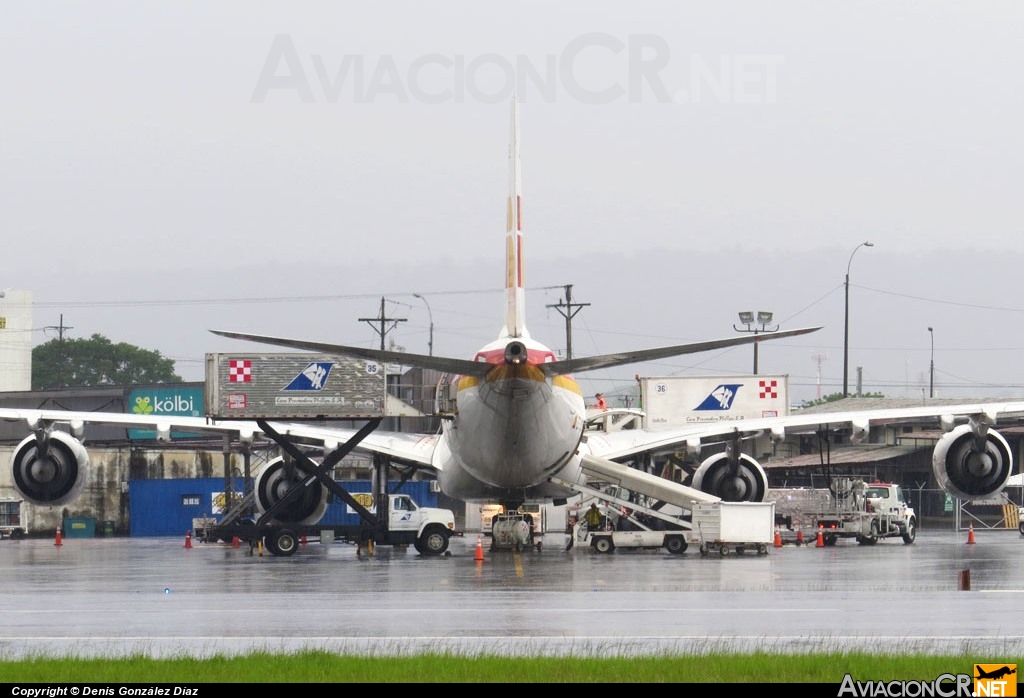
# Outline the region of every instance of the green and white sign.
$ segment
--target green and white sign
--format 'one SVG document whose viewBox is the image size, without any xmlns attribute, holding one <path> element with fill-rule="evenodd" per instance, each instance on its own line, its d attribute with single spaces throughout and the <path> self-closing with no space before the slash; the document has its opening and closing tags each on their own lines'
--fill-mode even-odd
<svg viewBox="0 0 1024 698">
<path fill-rule="evenodd" d="M 137 389 L 130 392 L 128 410 L 133 414 L 156 417 L 173 415 L 178 416 L 202 417 L 204 413 L 203 406 L 203 387 L 162 387 L 147 389 Z M 156 430 L 141 429 L 129 429 L 129 438 L 133 440 L 157 439 Z M 198 438 L 201 434 L 172 431 L 171 438 Z"/>
</svg>

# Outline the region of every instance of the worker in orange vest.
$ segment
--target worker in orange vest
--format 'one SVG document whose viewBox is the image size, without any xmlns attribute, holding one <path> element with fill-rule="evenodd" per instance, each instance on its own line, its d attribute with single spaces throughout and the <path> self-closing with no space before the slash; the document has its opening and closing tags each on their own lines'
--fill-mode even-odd
<svg viewBox="0 0 1024 698">
<path fill-rule="evenodd" d="M 607 410 L 607 404 L 604 397 L 602 393 L 596 393 L 595 398 L 596 396 L 596 403 L 595 407 L 600 410 Z"/>
</svg>

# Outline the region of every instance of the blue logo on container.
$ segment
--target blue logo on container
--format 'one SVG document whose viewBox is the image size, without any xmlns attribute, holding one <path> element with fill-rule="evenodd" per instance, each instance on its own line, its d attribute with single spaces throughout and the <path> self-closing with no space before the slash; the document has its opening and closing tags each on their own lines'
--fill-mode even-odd
<svg viewBox="0 0 1024 698">
<path fill-rule="evenodd" d="M 742 384 L 722 384 L 715 388 L 703 401 L 699 406 L 695 408 L 695 411 L 725 411 L 730 409 L 738 391 Z"/>
<path fill-rule="evenodd" d="M 333 366 L 333 362 L 312 362 L 295 377 L 283 390 L 288 391 L 319 391 L 324 388 L 330 372 Z"/>
</svg>

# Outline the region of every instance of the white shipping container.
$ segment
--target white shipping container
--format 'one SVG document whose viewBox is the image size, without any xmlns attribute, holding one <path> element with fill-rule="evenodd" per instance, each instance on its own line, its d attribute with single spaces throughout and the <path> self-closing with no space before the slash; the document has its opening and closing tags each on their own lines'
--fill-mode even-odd
<svg viewBox="0 0 1024 698">
<path fill-rule="evenodd" d="M 704 424 L 789 415 L 788 375 L 745 375 L 717 377 L 640 377 L 641 407 L 645 415 L 645 428 L 652 430 L 699 424 Z"/>
</svg>

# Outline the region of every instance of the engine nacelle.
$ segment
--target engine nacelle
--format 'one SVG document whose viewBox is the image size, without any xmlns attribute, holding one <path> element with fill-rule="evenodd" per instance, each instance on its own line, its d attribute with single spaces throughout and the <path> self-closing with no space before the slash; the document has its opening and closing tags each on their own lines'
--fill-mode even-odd
<svg viewBox="0 0 1024 698">
<path fill-rule="evenodd" d="M 257 509 L 262 514 L 278 502 L 282 500 L 291 487 L 299 484 L 308 477 L 298 468 L 293 468 L 293 476 L 289 477 L 287 468 L 281 456 L 270 461 L 257 476 L 254 484 Z M 283 507 L 274 513 L 274 520 L 283 523 L 292 523 L 306 525 L 314 524 L 322 518 L 328 506 L 329 491 L 320 481 L 316 481 L 302 488 L 300 493 Z"/>
<path fill-rule="evenodd" d="M 767 475 L 758 462 L 748 455 L 741 453 L 738 463 L 732 465 L 728 453 L 722 452 L 706 458 L 695 472 L 690 486 L 718 497 L 727 502 L 762 502 L 766 499 L 768 487 Z"/>
<path fill-rule="evenodd" d="M 64 504 L 78 497 L 86 485 L 88 473 L 88 454 L 82 443 L 68 433 L 54 430 L 48 433 L 45 438 L 46 446 L 41 451 L 35 434 L 23 439 L 14 450 L 11 461 L 14 488 L 24 499 L 34 505 L 50 506 Z"/>
<path fill-rule="evenodd" d="M 933 474 L 940 485 L 957 498 L 967 500 L 986 497 L 1000 492 L 1006 485 L 1013 472 L 1012 452 L 1004 436 L 989 428 L 983 437 L 976 436 L 971 426 L 966 424 L 954 428 L 941 437 L 933 450 L 932 461 Z"/>
</svg>

